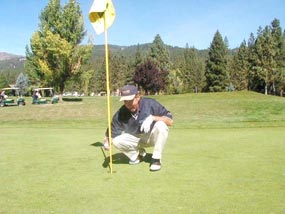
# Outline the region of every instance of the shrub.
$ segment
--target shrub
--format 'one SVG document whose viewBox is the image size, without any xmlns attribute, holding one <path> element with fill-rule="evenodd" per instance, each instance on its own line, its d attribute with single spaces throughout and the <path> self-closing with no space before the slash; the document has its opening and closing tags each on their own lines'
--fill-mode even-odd
<svg viewBox="0 0 285 214">
<path fill-rule="evenodd" d="M 75 102 L 79 102 L 83 100 L 81 97 L 63 97 L 62 100 L 64 101 Z"/>
</svg>

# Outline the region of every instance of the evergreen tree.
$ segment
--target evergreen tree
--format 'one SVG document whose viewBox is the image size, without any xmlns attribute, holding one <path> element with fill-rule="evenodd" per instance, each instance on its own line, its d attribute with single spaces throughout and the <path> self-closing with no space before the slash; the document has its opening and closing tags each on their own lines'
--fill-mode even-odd
<svg viewBox="0 0 285 214">
<path fill-rule="evenodd" d="M 205 79 L 204 76 L 204 70 L 203 61 L 199 60 L 197 51 L 194 47 L 190 49 L 187 43 L 184 52 L 184 63 L 185 65 L 183 70 L 184 88 L 186 92 L 193 92 L 193 91 L 197 92 L 201 92 L 204 86 Z"/>
<path fill-rule="evenodd" d="M 100 67 L 99 68 L 95 70 L 93 79 L 95 80 L 95 84 L 94 84 L 96 93 L 97 92 L 101 92 L 106 91 L 106 61 L 105 57 L 104 57 Z M 110 80 L 112 81 L 113 78 L 111 66 L 112 66 L 112 60 L 113 54 L 109 48 L 108 56 L 109 66 L 109 70 Z M 110 90 L 112 90 L 111 88 Z"/>
<path fill-rule="evenodd" d="M 285 88 L 284 76 L 285 66 L 285 38 L 283 34 L 282 33 L 282 29 L 280 25 L 280 21 L 278 19 L 274 19 L 271 24 L 271 33 L 274 41 L 276 53 L 274 59 L 276 63 L 276 70 L 273 71 L 272 86 L 272 93 L 275 94 L 280 94 Z"/>
<path fill-rule="evenodd" d="M 159 91 L 164 90 L 167 88 L 168 79 L 168 75 L 170 70 L 170 59 L 169 52 L 166 47 L 161 38 L 159 35 L 156 35 L 154 40 L 151 46 L 149 56 L 152 62 L 154 62 L 156 66 L 158 69 L 158 74 L 159 78 L 164 85 L 160 85 Z"/>
<path fill-rule="evenodd" d="M 106 91 L 106 75 L 105 66 L 103 63 L 102 66 L 99 68 L 95 70 L 92 80 L 94 81 L 91 81 L 93 86 L 93 90 L 91 90 L 97 93 L 104 91 Z"/>
<path fill-rule="evenodd" d="M 227 36 L 225 36 L 224 39 L 224 43 L 227 49 L 229 48 L 229 41 Z"/>
<path fill-rule="evenodd" d="M 258 61 L 258 57 L 256 51 L 256 39 L 253 33 L 251 33 L 248 42 L 248 63 L 249 67 L 248 80 L 248 90 L 257 91 L 258 91 L 259 85 L 261 85 L 260 81 L 257 77 L 256 73 L 256 69 Z"/>
<path fill-rule="evenodd" d="M 143 53 L 142 53 L 140 45 L 138 44 L 136 48 L 135 57 L 134 62 L 130 61 L 132 62 L 128 63 L 128 67 L 127 71 L 125 75 L 125 84 L 123 85 L 130 84 L 128 85 L 134 84 L 134 79 L 133 81 L 135 71 L 138 66 L 140 66 L 141 62 L 142 64 L 144 60 Z"/>
<path fill-rule="evenodd" d="M 275 56 L 276 55 L 275 42 L 271 34 L 269 26 L 266 26 L 264 30 L 260 29 L 259 27 L 258 34 L 258 35 L 255 46 L 258 59 L 257 64 L 255 68 L 256 74 L 258 79 L 260 79 L 263 86 L 263 92 L 268 95 L 268 90 L 274 80 L 274 74 L 276 69 L 276 65 Z"/>
<path fill-rule="evenodd" d="M 127 82 L 126 77 L 128 73 L 128 67 L 125 56 L 119 55 L 112 55 L 110 63 L 110 71 L 111 87 L 111 91 L 115 92 L 116 91 L 122 87 Z"/>
<path fill-rule="evenodd" d="M 181 71 L 178 67 L 177 69 L 171 69 L 169 73 L 169 82 L 167 90 L 168 95 L 169 94 L 178 94 L 182 93 L 184 89 L 183 88 L 183 76 Z"/>
<path fill-rule="evenodd" d="M 79 68 L 89 60 L 92 49 L 92 45 L 79 45 L 85 34 L 82 13 L 78 4 L 75 0 L 71 0 L 62 8 L 59 0 L 51 0 L 41 14 L 40 19 L 39 30 L 32 35 L 30 48 L 26 48 L 27 65 L 26 67 L 34 84 L 41 84 L 47 86 L 52 86 L 59 90 L 62 94 L 63 93 L 66 81 L 75 75 L 83 71 Z"/>
<path fill-rule="evenodd" d="M 193 67 L 194 61 L 194 53 L 193 49 L 190 49 L 188 44 L 187 42 L 184 52 L 184 64 L 182 72 L 183 82 L 184 90 L 185 92 L 189 92 L 193 91 L 191 90 L 193 85 L 192 82 L 192 77 L 194 66 Z"/>
<path fill-rule="evenodd" d="M 214 36 L 213 40 L 210 47 L 209 54 L 208 58 L 206 62 L 206 70 L 205 74 L 206 78 L 206 91 L 213 92 L 225 91 L 229 84 L 227 70 L 227 49 L 225 44 L 219 31 L 217 31 Z"/>
<path fill-rule="evenodd" d="M 248 71 L 249 67 L 248 62 L 248 50 L 246 45 L 246 41 L 243 41 L 240 46 L 236 55 L 234 55 L 233 60 L 231 64 L 230 74 L 230 78 L 231 82 L 236 90 L 244 90 L 248 89 Z"/>
<path fill-rule="evenodd" d="M 166 47 L 160 36 L 161 35 L 156 35 L 153 42 L 151 46 L 150 54 L 149 55 L 154 62 L 158 64 L 159 69 L 164 70 L 169 70 L 170 66 L 170 61 L 169 52 Z"/>
<path fill-rule="evenodd" d="M 140 47 L 140 45 L 138 44 L 136 49 L 135 58 L 134 67 L 135 67 L 141 63 L 143 62 L 143 57 Z"/>
<path fill-rule="evenodd" d="M 125 62 L 124 68 L 125 67 L 124 78 L 122 86 L 123 85 L 128 85 L 126 84 L 133 85 L 134 85 L 133 77 L 134 77 L 135 68 L 127 62 L 127 59 Z"/>
<path fill-rule="evenodd" d="M 21 96 L 25 94 L 27 90 L 29 81 L 28 78 L 28 76 L 23 74 L 24 73 L 20 73 L 18 77 L 17 78 L 15 86 L 17 88 L 19 88 L 19 92 Z"/>
<path fill-rule="evenodd" d="M 285 30 L 282 36 L 282 42 L 280 54 L 283 61 L 277 63 L 279 67 L 279 70 L 278 77 L 277 77 L 279 81 L 277 83 L 277 89 L 280 96 L 284 96 L 285 95 L 284 91 L 285 92 L 285 61 Z"/>
<path fill-rule="evenodd" d="M 6 77 L 5 73 L 1 72 L 0 73 L 0 88 L 8 87 L 6 86 L 9 84 L 6 78 Z"/>
</svg>

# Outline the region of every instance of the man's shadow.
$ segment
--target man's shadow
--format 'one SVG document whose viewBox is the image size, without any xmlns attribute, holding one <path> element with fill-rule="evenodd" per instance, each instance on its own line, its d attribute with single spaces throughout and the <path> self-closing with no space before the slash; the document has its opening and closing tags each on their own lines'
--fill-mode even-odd
<svg viewBox="0 0 285 214">
<path fill-rule="evenodd" d="M 91 146 L 99 147 L 101 149 L 104 159 L 102 166 L 105 168 L 110 167 L 109 162 L 110 164 L 110 156 L 108 156 L 105 154 L 110 152 L 109 151 L 105 151 L 102 142 L 94 142 L 96 143 L 92 143 Z M 112 154 L 112 163 L 115 164 L 129 164 L 129 159 L 124 154 L 120 152 L 121 153 Z M 148 152 L 142 161 L 143 162 L 150 163 L 151 161 L 152 154 L 149 153 Z"/>
</svg>

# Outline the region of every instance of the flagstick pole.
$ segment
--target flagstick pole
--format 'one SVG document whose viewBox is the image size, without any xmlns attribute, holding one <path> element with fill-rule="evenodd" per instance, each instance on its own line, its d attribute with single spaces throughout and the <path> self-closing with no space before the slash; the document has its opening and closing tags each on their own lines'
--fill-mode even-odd
<svg viewBox="0 0 285 214">
<path fill-rule="evenodd" d="M 109 165 L 110 167 L 110 171 L 111 175 L 113 173 L 112 160 L 112 147 L 111 122 L 111 112 L 110 107 L 111 103 L 110 98 L 110 87 L 109 66 L 108 49 L 108 37 L 106 23 L 106 13 L 104 13 L 104 17 L 105 41 L 105 52 L 106 70 L 106 80 L 107 96 L 107 100 L 108 118 L 108 131 L 109 147 L 109 152 L 110 160 Z"/>
</svg>

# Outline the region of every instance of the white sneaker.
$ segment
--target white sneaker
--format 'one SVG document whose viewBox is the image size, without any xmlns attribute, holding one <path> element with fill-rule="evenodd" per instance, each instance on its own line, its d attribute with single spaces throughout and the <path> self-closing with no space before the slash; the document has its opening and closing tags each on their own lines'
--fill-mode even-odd
<svg viewBox="0 0 285 214">
<path fill-rule="evenodd" d="M 133 160 L 129 160 L 129 164 L 131 165 L 135 165 L 140 163 L 140 161 L 141 163 L 143 159 L 146 155 L 146 153 L 145 149 L 141 148 L 139 150 L 139 154 L 137 158 L 135 159 L 137 160 L 131 161 Z"/>
<path fill-rule="evenodd" d="M 157 171 L 161 169 L 161 163 L 160 159 L 153 159 L 151 164 L 150 167 L 150 171 Z"/>
<path fill-rule="evenodd" d="M 135 165 L 140 163 L 141 162 L 140 157 L 140 155 L 138 155 L 137 159 L 133 161 L 131 160 L 129 160 L 129 164 L 131 165 Z"/>
</svg>

